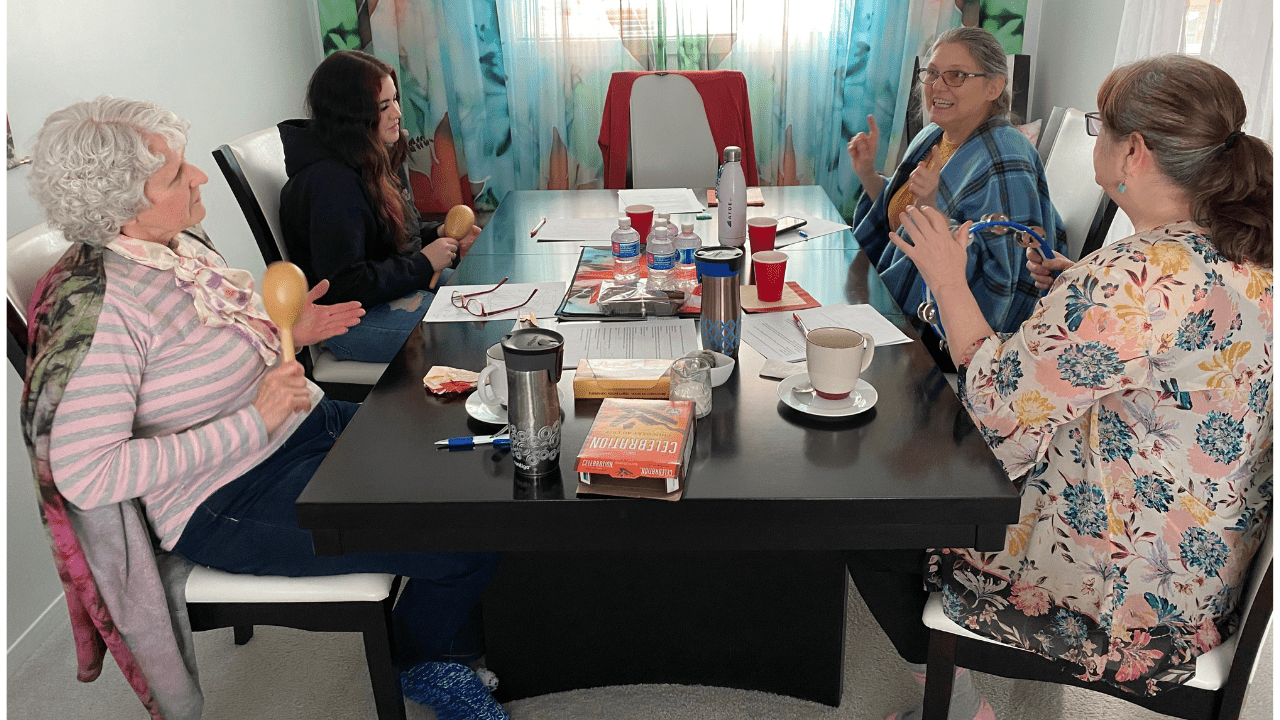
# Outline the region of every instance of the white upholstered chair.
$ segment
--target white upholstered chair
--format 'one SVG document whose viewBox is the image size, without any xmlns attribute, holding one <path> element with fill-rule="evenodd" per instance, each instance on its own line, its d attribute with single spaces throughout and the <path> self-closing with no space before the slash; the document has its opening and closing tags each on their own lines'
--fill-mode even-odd
<svg viewBox="0 0 1280 720">
<path fill-rule="evenodd" d="M 405 720 L 405 710 L 398 674 L 391 661 L 391 613 L 400 579 L 390 574 L 355 574 L 303 578 L 240 575 L 194 565 L 184 588 L 192 631 L 233 627 L 235 644 L 244 644 L 252 637 L 253 625 L 270 625 L 325 632 L 362 632 L 365 650 L 379 720 Z M 71 245 L 59 232 L 42 223 L 7 240 L 7 275 L 8 357 L 20 376 L 25 377 L 27 343 L 27 310 L 37 282 Z"/>
<path fill-rule="evenodd" d="M 1162 714 L 1189 720 L 1237 720 L 1256 669 L 1257 656 L 1271 625 L 1272 599 L 1272 541 L 1269 530 L 1254 559 L 1252 570 L 1241 598 L 1241 623 L 1236 633 L 1209 652 L 1197 657 L 1195 676 L 1182 687 L 1171 689 L 1152 697 L 1138 696 L 1100 682 L 1086 683 L 1065 672 L 1065 665 L 973 633 L 947 618 L 942 608 L 941 593 L 932 593 L 923 615 L 924 624 L 931 630 L 926 685 L 924 720 L 946 719 L 955 666 L 1010 678 L 1039 680 L 1079 686 L 1117 697 Z"/>
<path fill-rule="evenodd" d="M 272 127 L 242 137 L 215 149 L 212 154 L 243 211 L 266 265 L 288 257 L 279 220 L 280 192 L 287 180 L 283 148 L 278 128 Z M 312 377 L 331 395 L 340 399 L 361 400 L 386 369 L 388 364 L 338 360 L 322 343 L 309 347 Z"/>
<path fill-rule="evenodd" d="M 1094 181 L 1092 154 L 1096 138 L 1086 133 L 1084 113 L 1077 109 L 1055 107 L 1046 128 L 1048 134 L 1040 144 L 1051 199 L 1063 221 L 1067 236 L 1068 254 L 1071 259 L 1078 260 L 1089 239 L 1100 231 L 1099 221 L 1106 199 L 1104 191 Z"/>
<path fill-rule="evenodd" d="M 632 88 L 630 98 L 630 158 L 633 188 L 657 188 L 684 187 L 696 189 L 716 186 L 719 158 L 702 98 L 691 81 L 682 75 L 670 73 L 651 73 L 637 78 Z"/>
</svg>

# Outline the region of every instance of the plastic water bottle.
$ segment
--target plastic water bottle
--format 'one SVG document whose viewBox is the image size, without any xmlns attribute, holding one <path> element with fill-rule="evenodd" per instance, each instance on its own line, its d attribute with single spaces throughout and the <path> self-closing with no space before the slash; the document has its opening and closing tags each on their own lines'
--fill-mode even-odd
<svg viewBox="0 0 1280 720">
<path fill-rule="evenodd" d="M 622 216 L 618 221 L 619 228 L 613 232 L 611 236 L 613 256 L 613 266 L 614 282 L 621 284 L 629 284 L 636 283 L 640 277 L 639 268 L 639 252 L 640 240 L 638 232 L 631 227 L 631 218 Z"/>
<path fill-rule="evenodd" d="M 724 161 L 719 170 L 716 189 L 718 206 L 718 236 L 721 245 L 739 247 L 743 246 L 746 241 L 747 189 L 745 177 L 741 164 L 741 149 L 736 146 L 726 146 L 723 152 Z"/>
<path fill-rule="evenodd" d="M 681 226 L 682 230 L 673 243 L 678 255 L 675 269 L 676 289 L 682 290 L 688 293 L 698 284 L 694 254 L 701 246 L 701 239 L 693 230 L 693 222 L 683 222 Z"/>
<path fill-rule="evenodd" d="M 659 225 L 653 232 L 647 245 L 647 286 L 650 291 L 674 289 L 674 279 L 677 253 L 666 225 Z"/>
<path fill-rule="evenodd" d="M 666 227 L 668 230 L 668 237 L 673 240 L 679 234 L 679 230 L 669 218 L 669 214 L 661 213 L 655 214 L 653 224 L 645 241 L 646 245 L 654 236 L 654 231 L 660 227 Z"/>
</svg>

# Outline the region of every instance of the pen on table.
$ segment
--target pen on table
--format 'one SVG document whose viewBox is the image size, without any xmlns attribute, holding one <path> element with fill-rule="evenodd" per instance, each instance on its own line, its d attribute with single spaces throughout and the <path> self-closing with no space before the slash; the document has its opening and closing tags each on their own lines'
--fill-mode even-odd
<svg viewBox="0 0 1280 720">
<path fill-rule="evenodd" d="M 457 437 L 436 441 L 435 445 L 450 448 L 471 447 L 479 445 L 491 444 L 495 447 L 509 447 L 511 443 L 509 436 L 499 435 L 487 435 L 485 436 Z"/>
<path fill-rule="evenodd" d="M 806 339 L 809 332 L 803 321 L 799 317 L 797 313 L 793 312 L 792 315 L 795 323 L 800 330 L 803 335 Z"/>
<path fill-rule="evenodd" d="M 547 219 L 544 215 L 540 220 L 538 224 L 529 232 L 531 237 L 535 236 L 538 231 L 545 225 Z"/>
<path fill-rule="evenodd" d="M 797 230 L 797 234 L 801 237 L 806 239 L 809 237 L 808 234 L 801 230 Z"/>
</svg>

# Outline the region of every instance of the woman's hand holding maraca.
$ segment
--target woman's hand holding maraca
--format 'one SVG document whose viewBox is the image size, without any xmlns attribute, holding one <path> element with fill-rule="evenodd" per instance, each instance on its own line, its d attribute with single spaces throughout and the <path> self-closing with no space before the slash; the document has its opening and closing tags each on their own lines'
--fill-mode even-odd
<svg viewBox="0 0 1280 720">
<path fill-rule="evenodd" d="M 269 371 L 264 375 L 252 404 L 262 418 L 269 436 L 274 434 L 288 418 L 295 413 L 308 411 L 311 406 L 311 399 L 302 367 L 299 363 L 286 361 Z"/>
<path fill-rule="evenodd" d="M 437 275 L 443 269 L 451 266 L 458 252 L 459 244 L 458 240 L 447 236 L 441 236 L 424 247 L 421 252 L 429 260 Z"/>
</svg>

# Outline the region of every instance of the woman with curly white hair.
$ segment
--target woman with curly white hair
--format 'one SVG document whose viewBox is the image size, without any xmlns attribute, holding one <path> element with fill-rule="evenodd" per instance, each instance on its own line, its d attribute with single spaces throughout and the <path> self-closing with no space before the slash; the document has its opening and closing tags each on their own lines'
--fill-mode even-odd
<svg viewBox="0 0 1280 720">
<path fill-rule="evenodd" d="M 128 617 L 137 603 L 154 602 L 159 588 L 134 580 L 136 561 L 115 557 L 131 569 L 127 581 L 92 558 L 98 538 L 83 518 L 141 510 L 142 537 L 153 536 L 160 549 L 202 565 L 237 573 L 300 576 L 371 572 L 409 576 L 396 609 L 396 662 L 405 669 L 450 657 L 469 659 L 480 653 L 479 641 L 460 633 L 495 567 L 496 555 L 466 553 L 370 553 L 322 558 L 313 554 L 310 533 L 298 527 L 292 505 L 358 406 L 329 400 L 282 351 L 279 330 L 266 315 L 249 272 L 228 268 L 198 226 L 205 214 L 200 188 L 209 177 L 184 158 L 188 123 L 155 104 L 104 96 L 52 113 L 38 134 L 31 177 L 32 193 L 73 246 L 39 282 L 29 311 L 31 344 L 21 418 L 83 659 L 109 647 L 145 703 L 158 702 L 148 685 L 163 685 L 164 663 L 137 662 L 150 649 L 148 633 L 124 638 L 114 616 Z M 293 336 L 301 347 L 333 336 L 360 322 L 360 304 L 315 305 L 328 287 L 323 280 L 310 292 Z M 169 627 L 163 615 L 151 630 L 161 634 Z"/>
</svg>

